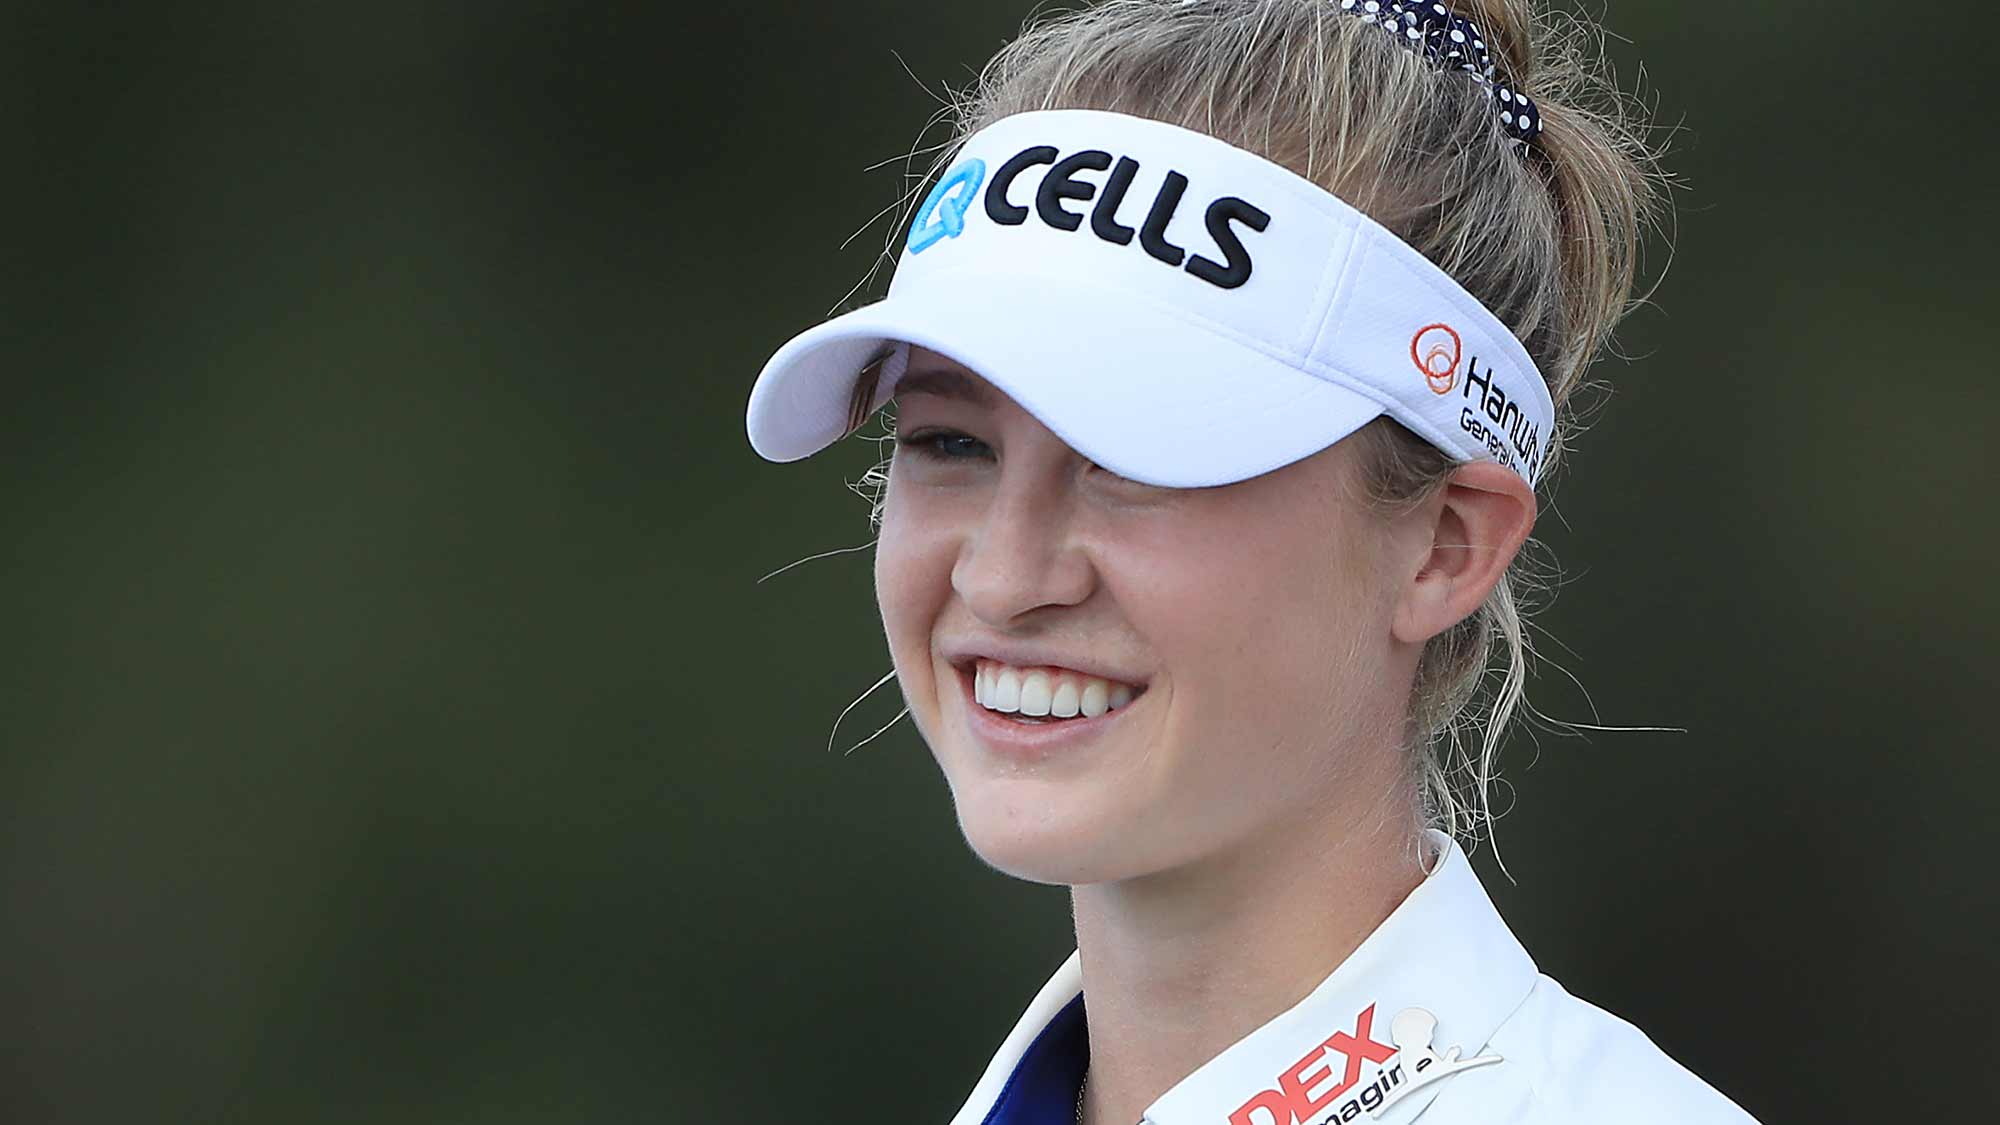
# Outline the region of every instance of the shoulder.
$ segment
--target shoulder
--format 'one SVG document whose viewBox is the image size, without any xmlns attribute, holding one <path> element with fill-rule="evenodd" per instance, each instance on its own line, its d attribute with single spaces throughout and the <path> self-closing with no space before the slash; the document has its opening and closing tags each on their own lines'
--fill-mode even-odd
<svg viewBox="0 0 2000 1125">
<path fill-rule="evenodd" d="M 1528 1125 L 1582 1125 L 1613 1121 L 1633 1125 L 1757 1125 L 1746 1112 L 1664 1052 L 1634 1025 L 1573 995 L 1548 976 L 1540 975 L 1526 1000 L 1491 1037 L 1484 1053 L 1500 1055 L 1504 1063 L 1454 1076 L 1455 1089 L 1445 1089 L 1429 1117 L 1441 1117 L 1440 1125 L 1467 1111 L 1484 1121 L 1505 1121 Z"/>
</svg>

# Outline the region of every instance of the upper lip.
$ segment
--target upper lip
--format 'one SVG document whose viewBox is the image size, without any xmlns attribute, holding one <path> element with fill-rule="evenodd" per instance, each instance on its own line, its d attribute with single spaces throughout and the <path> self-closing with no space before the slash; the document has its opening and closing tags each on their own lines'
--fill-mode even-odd
<svg viewBox="0 0 2000 1125">
<path fill-rule="evenodd" d="M 1049 666 L 1063 668 L 1094 677 L 1139 688 L 1145 685 L 1145 679 L 1119 670 L 1089 657 L 1021 643 L 995 640 L 952 642 L 941 647 L 942 654 L 953 667 L 970 668 L 977 660 L 986 659 L 1020 667 Z"/>
</svg>

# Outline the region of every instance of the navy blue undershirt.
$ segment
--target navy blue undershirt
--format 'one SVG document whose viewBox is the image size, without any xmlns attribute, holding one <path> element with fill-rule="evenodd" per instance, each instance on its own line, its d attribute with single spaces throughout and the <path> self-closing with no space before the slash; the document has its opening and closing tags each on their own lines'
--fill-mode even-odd
<svg viewBox="0 0 2000 1125">
<path fill-rule="evenodd" d="M 1074 997 L 1046 1026 L 1027 1049 L 982 1125 L 1074 1125 L 1077 1099 L 1088 1064 L 1089 1049 L 1083 995 Z"/>
</svg>

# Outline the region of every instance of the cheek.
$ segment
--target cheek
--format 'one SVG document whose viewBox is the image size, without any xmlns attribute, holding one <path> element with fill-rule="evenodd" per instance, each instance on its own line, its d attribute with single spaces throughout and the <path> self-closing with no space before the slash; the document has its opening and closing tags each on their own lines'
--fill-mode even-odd
<svg viewBox="0 0 2000 1125">
<path fill-rule="evenodd" d="M 1163 664 L 1173 671 L 1176 717 L 1191 745 L 1208 745 L 1224 738 L 1244 752 L 1286 753 L 1325 744 L 1328 729 L 1373 689 L 1371 662 L 1381 659 L 1375 640 L 1388 636 L 1375 592 L 1379 583 L 1363 556 L 1324 523 L 1278 518 L 1223 519 L 1176 536 L 1173 545 L 1149 556 L 1152 562 L 1135 575 L 1132 604 L 1148 607 L 1140 627 L 1159 648 Z"/>
<path fill-rule="evenodd" d="M 931 682 L 930 643 L 936 620 L 949 597 L 952 568 L 955 556 L 951 537 L 940 530 L 937 522 L 906 508 L 892 488 L 884 507 L 881 530 L 876 543 L 874 575 L 877 601 L 884 631 L 907 697 Z M 913 708 L 928 702 L 910 699 Z"/>
</svg>

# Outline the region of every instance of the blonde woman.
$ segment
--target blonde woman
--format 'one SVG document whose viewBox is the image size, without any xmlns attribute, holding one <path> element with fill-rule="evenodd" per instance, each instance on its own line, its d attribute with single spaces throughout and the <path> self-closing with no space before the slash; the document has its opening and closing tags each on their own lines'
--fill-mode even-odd
<svg viewBox="0 0 2000 1125">
<path fill-rule="evenodd" d="M 1347 0 L 1113 0 L 1038 23 L 998 54 L 960 105 L 959 132 L 907 230 L 889 297 L 800 334 L 772 358 L 751 393 L 748 436 L 765 458 L 794 461 L 827 446 L 895 399 L 896 451 L 878 475 L 878 604 L 903 697 L 948 783 L 965 838 L 984 861 L 1019 878 L 1072 887 L 1077 946 L 1004 1039 L 952 1125 L 1317 1125 L 1324 1122 L 1745 1122 L 1750 1118 L 1623 1021 L 1563 991 L 1509 934 L 1460 847 L 1480 826 L 1495 748 L 1524 681 L 1519 554 L 1537 518 L 1537 491 L 1566 449 L 1565 405 L 1631 300 L 1635 245 L 1656 204 L 1650 150 L 1582 52 L 1587 28 L 1556 35 L 1526 3 Z"/>
</svg>

